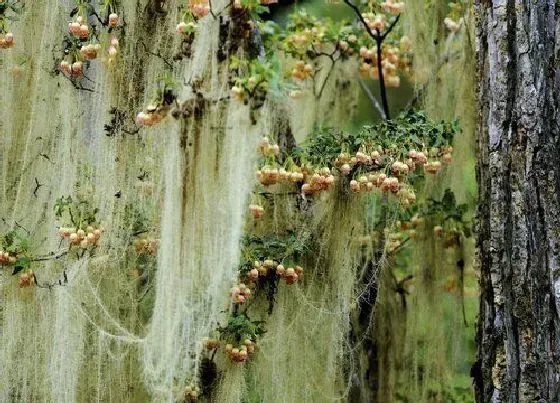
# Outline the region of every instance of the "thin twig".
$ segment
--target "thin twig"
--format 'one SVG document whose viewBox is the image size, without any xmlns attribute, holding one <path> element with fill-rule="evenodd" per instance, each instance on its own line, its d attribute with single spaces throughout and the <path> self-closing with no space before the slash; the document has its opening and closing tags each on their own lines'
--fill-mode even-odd
<svg viewBox="0 0 560 403">
<path fill-rule="evenodd" d="M 61 75 L 73 84 L 71 85 L 76 89 L 91 92 L 95 92 L 95 90 L 89 88 L 83 87 L 83 86 L 80 82 L 79 86 L 78 83 L 77 83 L 69 77 L 64 74 Z"/>
<path fill-rule="evenodd" d="M 31 234 L 29 230 L 28 230 L 20 224 L 19 225 L 18 221 L 14 221 L 14 225 L 19 228 L 26 232 L 26 233 L 29 237 Z M 4 224 L 8 225 L 8 221 L 4 218 L 2 218 L 2 220 L 4 223 Z"/>
<path fill-rule="evenodd" d="M 31 234 L 29 230 L 28 230 L 16 221 L 14 221 L 15 226 L 21 229 L 26 232 L 26 233 L 29 237 Z"/>
<path fill-rule="evenodd" d="M 142 229 L 144 230 L 139 230 L 132 233 L 132 236 L 136 237 L 137 236 L 142 234 L 147 233 L 151 230 L 149 229 Z"/>
<path fill-rule="evenodd" d="M 52 260 L 57 260 L 67 255 L 69 251 L 67 250 L 62 252 L 58 255 L 50 254 L 51 255 L 41 256 L 30 260 L 33 262 L 45 261 Z"/>
<path fill-rule="evenodd" d="M 57 282 L 40 284 L 39 283 L 35 274 L 33 274 L 33 276 L 36 287 L 46 289 L 53 290 L 51 289 L 57 286 L 66 286 L 68 283 L 68 279 L 65 269 L 63 272 L 63 280 L 59 279 Z"/>
<path fill-rule="evenodd" d="M 160 52 L 153 52 L 149 51 L 147 46 L 144 41 L 140 42 L 143 46 L 146 53 L 157 57 L 161 59 L 169 68 L 173 68 L 173 64 L 166 59 L 166 58 L 162 56 Z"/>
<path fill-rule="evenodd" d="M 385 40 L 386 38 L 391 32 L 398 22 L 400 18 L 400 14 L 398 15 L 397 15 L 395 19 L 389 26 L 385 32 L 385 33 L 380 36 L 381 41 Z"/>
<path fill-rule="evenodd" d="M 109 22 L 109 20 L 108 15 L 106 19 L 107 20 L 103 20 L 96 11 L 96 10 L 92 8 L 90 11 L 90 15 L 91 15 L 95 16 L 99 23 L 103 26 L 108 26 Z"/>
<path fill-rule="evenodd" d="M 54 163 L 53 163 L 48 155 L 44 153 L 39 153 L 38 155 L 49 161 L 50 163 L 54 165 Z"/>
<path fill-rule="evenodd" d="M 372 104 L 373 107 L 377 110 L 380 115 L 382 119 L 386 120 L 386 117 L 382 107 L 381 106 L 369 88 L 368 88 L 363 79 L 359 78 L 359 83 L 361 87 L 367 95 Z"/>
<path fill-rule="evenodd" d="M 344 3 L 351 7 L 360 20 L 360 21 L 364 26 L 366 30 L 372 39 L 377 40 L 378 34 L 374 32 L 370 29 L 363 16 L 359 8 L 351 2 L 348 0 L 344 0 Z"/>
<path fill-rule="evenodd" d="M 336 63 L 340 58 L 340 54 L 339 57 L 335 59 L 335 54 L 337 53 L 337 49 L 334 49 L 332 53 L 321 52 L 317 52 L 313 46 L 313 51 L 316 56 L 324 56 L 330 58 L 331 64 L 326 76 L 320 87 L 318 94 L 317 95 L 316 88 L 316 83 L 315 78 L 316 74 L 320 72 L 322 69 L 316 71 L 312 78 L 313 82 L 313 93 L 316 98 L 320 98 L 333 71 Z"/>
<path fill-rule="evenodd" d="M 44 185 L 40 183 L 39 182 L 38 180 L 35 176 L 35 184 L 36 182 L 35 188 L 33 192 L 33 196 L 34 195 L 36 199 L 37 197 L 37 193 L 39 189 Z"/>
<path fill-rule="evenodd" d="M 407 238 L 401 242 L 399 246 L 394 249 L 393 249 L 392 253 L 395 254 L 401 250 L 402 248 L 406 246 L 406 245 L 410 240 L 409 236 L 408 238 Z"/>
<path fill-rule="evenodd" d="M 335 66 L 335 59 L 334 61 L 331 57 L 331 65 L 323 82 L 319 90 L 319 91 L 318 95 L 315 96 L 318 98 L 320 98 L 333 71 Z"/>
<path fill-rule="evenodd" d="M 215 21 L 217 18 L 218 17 L 214 14 L 211 0 L 208 0 L 209 8 L 209 12 L 212 16 L 214 19 Z"/>
</svg>

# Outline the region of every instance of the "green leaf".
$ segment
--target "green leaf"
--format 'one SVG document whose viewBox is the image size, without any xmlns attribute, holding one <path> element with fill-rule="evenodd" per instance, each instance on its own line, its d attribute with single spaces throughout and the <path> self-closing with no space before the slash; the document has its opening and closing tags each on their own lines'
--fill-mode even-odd
<svg viewBox="0 0 560 403">
<path fill-rule="evenodd" d="M 22 256 L 17 259 L 14 266 L 12 273 L 12 275 L 14 275 L 28 268 L 31 264 L 31 260 L 30 258 L 26 256 Z"/>
</svg>

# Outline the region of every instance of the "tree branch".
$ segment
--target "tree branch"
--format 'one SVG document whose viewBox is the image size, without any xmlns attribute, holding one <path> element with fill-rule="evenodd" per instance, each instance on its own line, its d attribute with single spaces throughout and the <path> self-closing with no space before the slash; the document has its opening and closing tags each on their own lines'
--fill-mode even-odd
<svg viewBox="0 0 560 403">
<path fill-rule="evenodd" d="M 366 30 L 372 39 L 377 40 L 378 36 L 379 36 L 378 33 L 374 32 L 371 30 L 363 17 L 361 12 L 359 8 L 348 0 L 344 0 L 344 3 L 348 5 L 349 7 L 353 9 L 353 10 L 360 20 L 360 21 L 364 26 Z"/>
<path fill-rule="evenodd" d="M 161 52 L 153 52 L 149 50 L 148 51 L 148 47 L 144 41 L 140 42 L 143 46 L 146 53 L 157 57 L 165 63 L 168 67 L 172 69 L 173 68 L 173 64 L 166 59 L 162 54 L 161 56 Z"/>
<path fill-rule="evenodd" d="M 398 14 L 395 19 L 389 26 L 383 35 L 381 35 L 381 39 L 382 41 L 386 39 L 386 38 L 397 24 L 400 18 L 400 14 Z"/>
<path fill-rule="evenodd" d="M 383 109 L 379 103 L 379 101 L 378 101 L 370 90 L 365 83 L 363 79 L 360 78 L 359 81 L 360 86 L 367 95 L 372 104 L 373 107 L 377 110 L 380 115 L 382 119 L 386 120 L 387 119 Z"/>
<path fill-rule="evenodd" d="M 390 120 L 390 115 L 387 97 L 383 71 L 382 66 L 382 41 L 381 37 L 378 37 L 377 42 L 377 61 L 378 75 L 380 86 L 381 99 L 386 120 Z"/>
<path fill-rule="evenodd" d="M 68 251 L 66 250 L 57 255 L 53 254 L 42 256 L 41 256 L 31 259 L 32 262 L 46 261 L 51 260 L 57 260 L 67 255 L 68 253 Z"/>
<path fill-rule="evenodd" d="M 400 18 L 400 14 L 398 14 L 393 22 L 389 26 L 387 30 L 382 34 L 378 31 L 372 31 L 366 22 L 359 8 L 349 0 L 344 0 L 344 3 L 348 5 L 355 13 L 358 17 L 361 23 L 363 24 L 371 38 L 376 41 L 379 39 L 383 41 L 393 29 L 398 22 Z"/>
<path fill-rule="evenodd" d="M 392 31 L 400 19 L 400 14 L 396 16 L 392 23 L 388 27 L 384 33 L 382 33 L 376 29 L 375 31 L 371 30 L 364 18 L 359 8 L 349 0 L 344 0 L 344 3 L 348 5 L 355 13 L 371 38 L 374 40 L 377 46 L 377 65 L 379 76 L 381 99 L 385 116 L 385 120 L 390 120 L 390 115 L 386 92 L 386 88 L 384 78 L 381 61 L 382 47 L 382 43 Z"/>
</svg>

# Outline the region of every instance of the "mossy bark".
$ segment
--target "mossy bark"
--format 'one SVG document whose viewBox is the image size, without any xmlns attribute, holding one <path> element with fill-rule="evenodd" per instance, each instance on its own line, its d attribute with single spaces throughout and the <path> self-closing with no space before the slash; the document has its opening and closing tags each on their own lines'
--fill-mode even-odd
<svg viewBox="0 0 560 403">
<path fill-rule="evenodd" d="M 481 273 L 481 302 L 478 332 L 478 360 L 473 369 L 477 402 L 560 402 L 560 204 L 560 4 L 552 0 L 527 1 L 513 0 L 476 0 L 478 87 L 479 110 L 477 139 L 479 158 L 477 170 L 480 198 L 478 217 L 478 226 Z"/>
</svg>

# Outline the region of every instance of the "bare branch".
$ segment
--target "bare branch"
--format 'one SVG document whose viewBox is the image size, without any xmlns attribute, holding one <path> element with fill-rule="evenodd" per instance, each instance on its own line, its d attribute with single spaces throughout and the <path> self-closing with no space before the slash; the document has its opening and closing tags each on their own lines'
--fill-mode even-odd
<svg viewBox="0 0 560 403">
<path fill-rule="evenodd" d="M 371 38 L 376 42 L 377 48 L 377 66 L 379 74 L 379 79 L 383 109 L 386 120 L 390 120 L 390 116 L 388 103 L 386 93 L 386 89 L 382 67 L 381 62 L 381 51 L 382 43 L 395 27 L 401 17 L 399 13 L 383 34 L 379 30 L 375 29 L 375 31 L 371 30 L 364 18 L 359 8 L 349 0 L 344 0 L 344 3 L 348 5 L 356 14 Z"/>
<path fill-rule="evenodd" d="M 386 87 L 384 77 L 382 65 L 382 40 L 380 36 L 377 40 L 377 65 L 380 87 L 381 99 L 386 120 L 390 120 L 390 115 L 387 97 L 386 91 Z"/>
<path fill-rule="evenodd" d="M 395 19 L 389 26 L 385 32 L 386 33 L 382 34 L 380 38 L 382 42 L 386 37 L 387 37 L 396 25 L 398 22 L 400 18 L 400 14 L 398 14 Z"/>
<path fill-rule="evenodd" d="M 382 35 L 378 30 L 372 31 L 366 22 L 358 6 L 357 6 L 348 0 L 344 0 L 344 3 L 348 5 L 355 13 L 358 17 L 360 21 L 364 26 L 366 30 L 372 39 L 376 41 L 380 40 L 383 41 L 389 34 L 393 29 L 398 22 L 400 18 L 400 14 L 398 14 L 393 22 L 389 26 L 386 31 Z"/>
<path fill-rule="evenodd" d="M 173 64 L 166 59 L 160 52 L 153 52 L 149 50 L 148 51 L 148 47 L 144 41 L 140 42 L 143 46 L 146 53 L 157 57 L 163 61 L 169 68 L 173 68 Z"/>
<path fill-rule="evenodd" d="M 381 106 L 378 101 L 370 90 L 365 83 L 363 79 L 359 78 L 359 83 L 361 87 L 367 95 L 372 104 L 373 107 L 377 110 L 380 115 L 382 119 L 386 120 L 386 116 Z"/>
<path fill-rule="evenodd" d="M 373 32 L 369 27 L 362 15 L 362 14 L 359 8 L 348 0 L 344 0 L 344 3 L 351 7 L 360 20 L 360 21 L 364 26 L 366 30 L 372 39 L 376 40 L 379 38 L 379 34 L 377 32 Z"/>
</svg>

